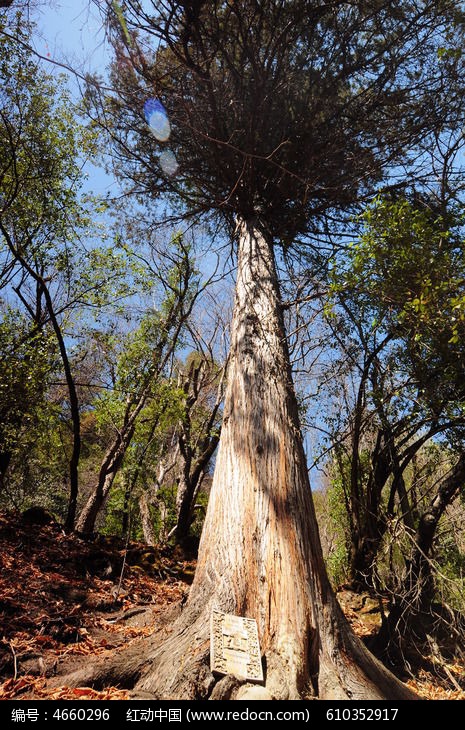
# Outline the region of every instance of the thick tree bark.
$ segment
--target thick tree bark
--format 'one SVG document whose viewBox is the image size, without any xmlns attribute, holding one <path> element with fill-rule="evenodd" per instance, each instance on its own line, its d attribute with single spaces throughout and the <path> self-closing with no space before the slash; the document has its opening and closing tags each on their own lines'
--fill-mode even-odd
<svg viewBox="0 0 465 730">
<path fill-rule="evenodd" d="M 135 682 L 136 695 L 175 699 L 233 699 L 241 681 L 217 680 L 209 670 L 209 627 L 212 608 L 257 619 L 264 664 L 266 692 L 270 698 L 283 699 L 313 696 L 329 699 L 410 699 L 415 696 L 374 658 L 352 632 L 341 611 L 330 586 L 324 565 L 299 425 L 271 241 L 257 220 L 240 222 L 235 306 L 231 334 L 231 347 L 222 431 L 213 482 L 199 552 L 197 569 L 189 597 L 180 618 L 174 623 L 169 638 L 140 656 L 141 648 L 130 649 L 113 663 L 102 663 L 86 676 L 82 672 L 66 679 L 67 684 L 89 682 L 99 687 L 106 681 Z"/>
<path fill-rule="evenodd" d="M 213 607 L 257 620 L 266 669 L 266 688 L 271 696 L 280 699 L 314 695 L 329 698 L 410 698 L 412 694 L 370 655 L 348 627 L 331 590 L 324 567 L 299 425 L 271 242 L 257 221 L 240 222 L 239 248 L 235 306 L 231 336 L 231 352 L 221 439 L 208 509 L 199 552 L 198 565 L 188 602 L 169 639 L 150 654 L 148 665 L 136 686 L 161 698 L 198 698 L 211 696 L 216 682 L 208 668 L 210 611 Z M 212 696 L 223 697 L 220 683 Z"/>
</svg>

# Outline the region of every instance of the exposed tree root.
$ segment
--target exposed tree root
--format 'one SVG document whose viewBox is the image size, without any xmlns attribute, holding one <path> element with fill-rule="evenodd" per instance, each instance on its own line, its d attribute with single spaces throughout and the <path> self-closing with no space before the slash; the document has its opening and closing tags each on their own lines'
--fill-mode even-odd
<svg viewBox="0 0 465 730">
<path fill-rule="evenodd" d="M 269 653 L 264 657 L 265 673 L 265 687 L 251 691 L 251 685 L 245 681 L 231 676 L 215 677 L 209 669 L 209 622 L 203 608 L 195 619 L 190 611 L 175 622 L 172 634 L 161 643 L 159 638 L 142 639 L 108 656 L 99 657 L 92 665 L 52 680 L 50 685 L 90 686 L 96 689 L 114 686 L 133 690 L 133 698 L 206 700 L 246 699 L 251 696 L 274 699 L 307 699 L 315 695 L 321 699 L 415 699 L 415 695 L 370 654 L 357 637 L 348 630 L 338 650 L 334 649 L 330 658 L 324 647 L 320 647 L 320 662 L 317 683 L 314 688 L 303 682 L 300 686 L 291 682 L 285 665 L 278 653 Z"/>
</svg>

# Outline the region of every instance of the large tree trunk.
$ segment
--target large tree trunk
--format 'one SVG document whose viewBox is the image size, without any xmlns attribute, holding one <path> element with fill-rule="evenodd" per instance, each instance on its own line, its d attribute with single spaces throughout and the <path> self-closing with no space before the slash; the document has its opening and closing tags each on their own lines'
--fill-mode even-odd
<svg viewBox="0 0 465 730">
<path fill-rule="evenodd" d="M 151 655 L 150 667 L 141 678 L 137 687 L 163 697 L 190 698 L 210 696 L 221 698 L 221 685 L 214 691 L 215 681 L 208 669 L 210 611 L 214 608 L 257 619 L 261 646 L 266 662 L 266 688 L 271 696 L 282 699 L 317 694 L 321 697 L 344 698 L 412 697 L 408 690 L 381 666 L 352 634 L 338 606 L 326 576 L 308 478 L 307 466 L 302 444 L 271 242 L 256 221 L 240 223 L 236 299 L 231 334 L 231 351 L 221 438 L 211 493 L 200 548 L 196 574 L 185 610 L 173 629 L 172 636 Z"/>
<path fill-rule="evenodd" d="M 367 651 L 349 628 L 330 588 L 323 561 L 299 425 L 271 242 L 257 221 L 240 222 L 236 298 L 231 334 L 231 350 L 221 438 L 211 493 L 199 551 L 197 570 L 187 603 L 167 640 L 144 656 L 144 665 L 134 669 L 137 656 L 125 656 L 108 676 L 121 682 L 122 660 L 131 668 L 131 676 L 139 676 L 135 689 L 162 698 L 193 699 L 208 698 L 215 699 L 234 698 L 237 686 L 228 679 L 217 681 L 209 671 L 209 630 L 211 609 L 215 608 L 257 620 L 265 671 L 266 691 L 271 698 L 284 699 L 317 695 L 323 698 L 412 698 L 412 694 Z M 104 671 L 94 672 L 94 684 L 101 683 Z"/>
</svg>

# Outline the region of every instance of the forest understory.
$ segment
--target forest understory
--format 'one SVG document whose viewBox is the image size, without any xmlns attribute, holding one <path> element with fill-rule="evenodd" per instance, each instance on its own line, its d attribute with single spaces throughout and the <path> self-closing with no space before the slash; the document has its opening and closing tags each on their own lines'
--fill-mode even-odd
<svg viewBox="0 0 465 730">
<path fill-rule="evenodd" d="M 111 662 L 118 653 L 139 642 L 157 643 L 167 637 L 186 600 L 195 569 L 195 556 L 178 548 L 149 548 L 144 543 L 126 542 L 120 538 L 98 537 L 92 541 L 84 541 L 74 535 L 65 535 L 60 526 L 54 522 L 40 526 L 23 514 L 2 512 L 0 517 L 0 622 L 2 633 L 0 643 L 0 699 L 59 699 L 68 700 L 131 699 L 134 695 L 129 686 L 72 687 L 66 680 L 96 663 Z M 465 699 L 465 664 L 463 647 L 449 645 L 446 652 L 439 652 L 433 637 L 432 643 L 409 656 L 410 671 L 397 669 L 398 676 L 423 699 Z M 367 593 L 357 594 L 343 587 L 337 594 L 340 604 L 354 631 L 367 642 L 378 632 L 381 622 L 379 601 Z"/>
</svg>

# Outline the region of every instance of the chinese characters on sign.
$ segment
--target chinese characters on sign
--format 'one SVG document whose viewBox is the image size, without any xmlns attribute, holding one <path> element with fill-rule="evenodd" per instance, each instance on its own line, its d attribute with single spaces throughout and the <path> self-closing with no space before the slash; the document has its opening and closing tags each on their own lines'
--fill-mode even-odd
<svg viewBox="0 0 465 730">
<path fill-rule="evenodd" d="M 211 617 L 210 655 L 212 672 L 222 674 L 231 674 L 239 678 L 259 682 L 263 682 L 263 673 L 260 652 L 257 625 L 255 619 L 239 617 L 213 610 Z"/>
</svg>

